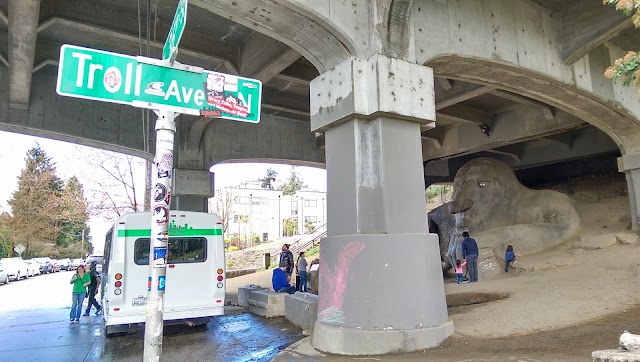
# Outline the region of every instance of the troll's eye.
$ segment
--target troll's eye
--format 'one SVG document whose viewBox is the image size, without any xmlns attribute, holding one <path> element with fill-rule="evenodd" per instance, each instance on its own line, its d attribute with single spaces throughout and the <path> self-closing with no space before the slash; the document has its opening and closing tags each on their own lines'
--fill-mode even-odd
<svg viewBox="0 0 640 362">
<path fill-rule="evenodd" d="M 489 183 L 486 181 L 479 181 L 478 183 L 479 187 L 484 187 Z"/>
</svg>

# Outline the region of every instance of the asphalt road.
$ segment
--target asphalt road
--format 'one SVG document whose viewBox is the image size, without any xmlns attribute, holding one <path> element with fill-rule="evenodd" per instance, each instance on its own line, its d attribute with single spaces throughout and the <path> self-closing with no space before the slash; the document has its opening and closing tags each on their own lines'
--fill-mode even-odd
<svg viewBox="0 0 640 362">
<path fill-rule="evenodd" d="M 103 335 L 102 316 L 82 317 L 80 323 L 69 324 L 69 315 L 71 300 L 70 271 L 39 276 L 0 286 L 0 361 L 45 361 L 49 362 L 104 361 L 142 361 L 144 326 L 130 335 L 107 337 Z M 178 325 L 165 327 L 161 361 L 268 361 L 283 349 L 302 338 L 301 331 L 282 318 L 266 319 L 246 313 L 236 308 L 223 316 L 215 317 L 208 325 L 201 327 L 191 327 Z"/>
</svg>

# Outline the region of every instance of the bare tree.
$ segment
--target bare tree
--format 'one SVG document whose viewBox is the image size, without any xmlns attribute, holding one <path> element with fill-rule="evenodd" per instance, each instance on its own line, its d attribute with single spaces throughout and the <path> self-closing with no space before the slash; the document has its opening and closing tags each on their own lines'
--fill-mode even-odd
<svg viewBox="0 0 640 362">
<path fill-rule="evenodd" d="M 210 209 L 214 211 L 222 220 L 223 232 L 226 236 L 228 228 L 230 219 L 231 218 L 234 199 L 233 188 L 229 187 L 225 187 L 225 188 L 217 191 L 215 197 L 210 200 Z"/>
<path fill-rule="evenodd" d="M 86 175 L 93 183 L 94 187 L 88 191 L 91 201 L 89 206 L 92 214 L 100 216 L 110 220 L 116 216 L 120 216 L 128 212 L 144 211 L 145 204 L 144 200 L 145 190 L 145 161 L 137 157 L 106 151 L 95 151 L 94 156 L 88 160 L 94 171 L 91 175 Z"/>
</svg>

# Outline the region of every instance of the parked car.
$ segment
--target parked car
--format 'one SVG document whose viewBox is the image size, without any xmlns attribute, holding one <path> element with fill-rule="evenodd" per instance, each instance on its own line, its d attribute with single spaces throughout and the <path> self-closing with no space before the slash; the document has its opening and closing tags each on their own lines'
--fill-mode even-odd
<svg viewBox="0 0 640 362">
<path fill-rule="evenodd" d="M 54 259 L 51 259 L 52 268 L 52 272 L 59 272 L 61 270 L 59 261 Z"/>
<path fill-rule="evenodd" d="M 8 284 L 10 280 L 9 277 L 9 275 L 2 264 L 0 264 L 0 283 L 4 284 Z"/>
<path fill-rule="evenodd" d="M 40 269 L 40 273 L 43 274 L 51 273 L 53 270 L 51 259 L 47 257 L 43 257 L 39 258 L 35 258 L 32 260 L 35 260 L 39 265 Z"/>
<path fill-rule="evenodd" d="M 69 258 L 66 258 L 58 260 L 58 262 L 60 265 L 60 269 L 63 270 L 69 271 L 72 270 L 71 261 Z"/>
<path fill-rule="evenodd" d="M 85 261 L 85 268 L 87 271 L 90 270 L 91 264 L 95 262 L 96 264 L 96 269 L 98 272 L 102 272 L 102 266 L 104 257 L 100 255 L 89 255 Z"/>
<path fill-rule="evenodd" d="M 27 263 L 28 269 L 28 275 L 31 276 L 39 275 L 40 273 L 40 266 L 36 261 L 32 260 L 25 260 L 26 265 Z"/>
<path fill-rule="evenodd" d="M 83 259 L 71 259 L 71 264 L 72 270 L 75 270 L 78 266 L 83 265 L 84 265 L 84 263 Z"/>
<path fill-rule="evenodd" d="M 9 276 L 11 280 L 17 281 L 22 278 L 28 278 L 29 276 L 28 269 L 27 265 L 22 258 L 4 258 L 0 260 L 0 261 L 6 269 Z"/>
</svg>

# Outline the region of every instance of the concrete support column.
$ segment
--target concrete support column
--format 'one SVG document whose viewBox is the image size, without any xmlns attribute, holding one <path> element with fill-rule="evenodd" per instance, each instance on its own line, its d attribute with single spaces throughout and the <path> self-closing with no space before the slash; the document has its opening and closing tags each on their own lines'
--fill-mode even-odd
<svg viewBox="0 0 640 362">
<path fill-rule="evenodd" d="M 628 190 L 628 194 L 630 205 L 632 228 L 634 230 L 640 230 L 640 218 L 639 220 L 640 210 L 640 154 L 626 154 L 619 158 L 618 159 L 618 168 L 620 172 L 624 172 L 626 177 Z"/>
<path fill-rule="evenodd" d="M 10 71 L 9 82 L 10 86 L 9 101 L 9 105 L 13 108 L 28 109 L 30 98 L 30 92 L 32 75 L 34 63 L 35 52 L 40 5 L 40 0 L 9 0 L 8 6 L 9 34 L 9 59 Z"/>
<path fill-rule="evenodd" d="M 173 183 L 172 189 L 174 193 L 171 200 L 171 210 L 178 210 L 202 212 L 208 212 L 208 199 L 214 196 L 214 174 L 205 170 L 178 169 L 174 169 L 172 181 Z"/>
<path fill-rule="evenodd" d="M 318 318 L 313 333 L 313 347 L 326 352 L 352 355 L 408 352 L 437 346 L 453 332 L 453 325 L 448 319 L 439 255 L 438 237 L 427 233 L 420 128 L 431 124 L 435 116 L 432 70 L 428 68 L 375 54 L 371 59 L 350 58 L 311 82 L 312 129 L 325 132 L 326 145 L 328 236 L 321 241 Z"/>
</svg>

